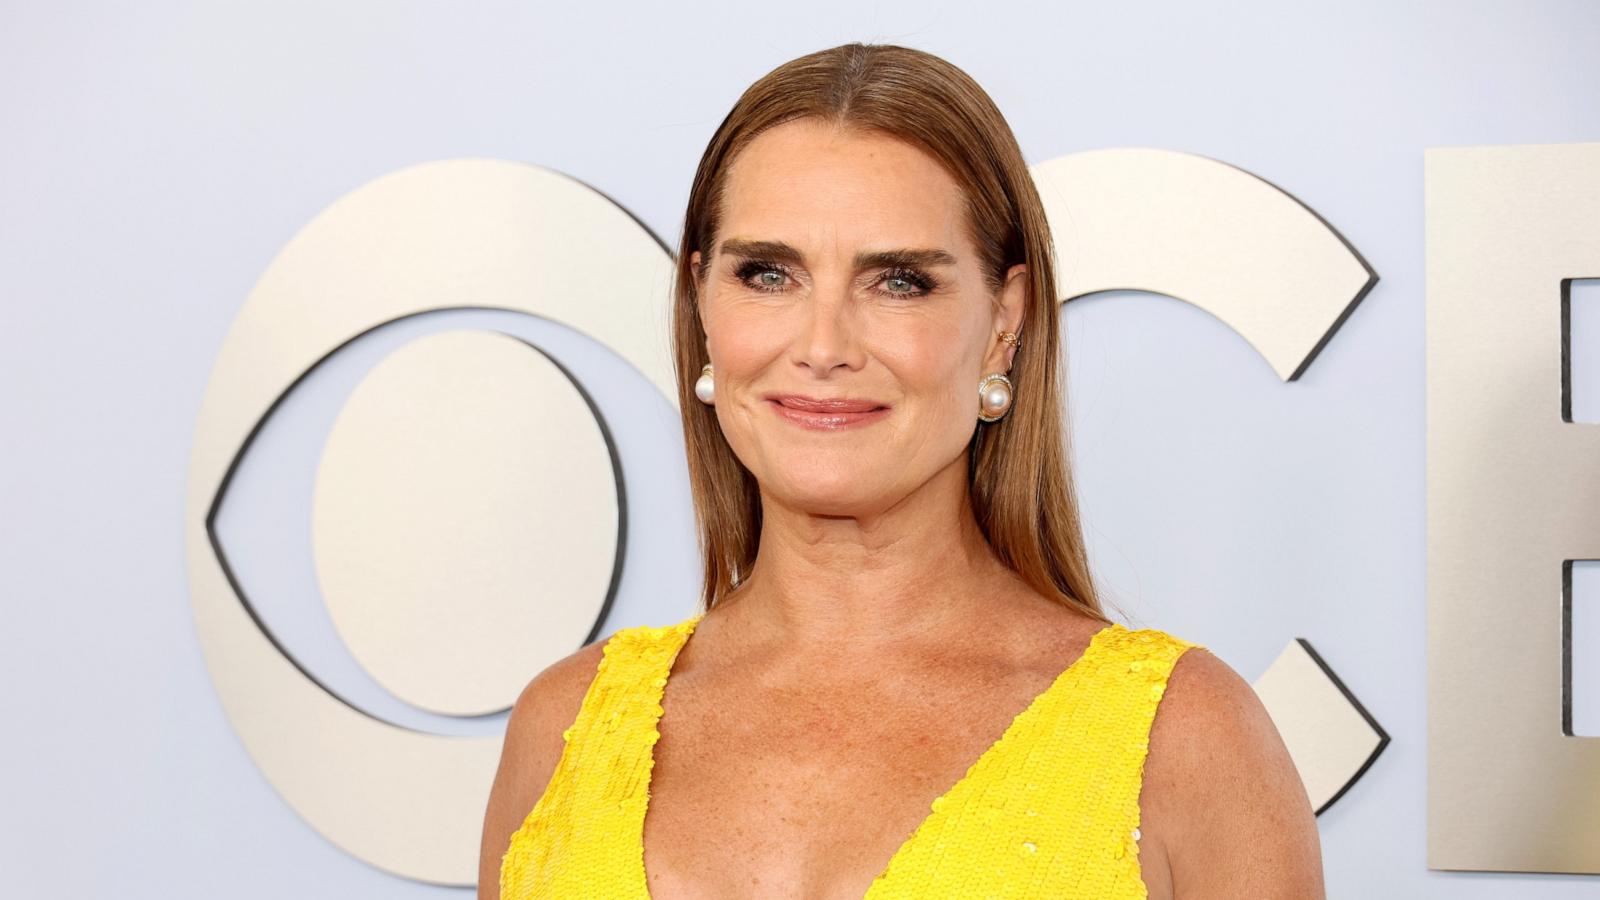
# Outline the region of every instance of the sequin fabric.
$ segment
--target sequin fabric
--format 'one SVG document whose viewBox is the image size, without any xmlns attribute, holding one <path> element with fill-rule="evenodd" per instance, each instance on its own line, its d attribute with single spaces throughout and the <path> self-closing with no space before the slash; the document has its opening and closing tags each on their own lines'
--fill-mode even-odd
<svg viewBox="0 0 1600 900">
<path fill-rule="evenodd" d="M 1086 651 L 1026 707 L 950 789 L 940 796 L 869 887 L 863 900 L 914 898 L 1091 898 L 1105 900 L 1148 897 L 1139 867 L 1139 794 L 1150 727 L 1175 662 L 1194 644 L 1155 629 L 1131 630 L 1115 622 L 1095 634 Z M 703 613 L 673 625 L 624 628 L 611 637 L 573 725 L 563 733 L 565 748 L 545 792 L 511 838 L 500 871 L 501 900 L 540 898 L 649 898 L 641 842 L 662 698 L 674 659 Z"/>
</svg>

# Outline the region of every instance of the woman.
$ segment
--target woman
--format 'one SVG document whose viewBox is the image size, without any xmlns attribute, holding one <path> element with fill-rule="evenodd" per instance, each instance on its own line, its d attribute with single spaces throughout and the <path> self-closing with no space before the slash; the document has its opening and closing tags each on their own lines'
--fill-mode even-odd
<svg viewBox="0 0 1600 900">
<path fill-rule="evenodd" d="M 693 182 L 678 261 L 674 337 L 692 485 L 705 557 L 703 612 L 672 626 L 623 629 L 553 665 L 531 681 L 514 707 L 483 830 L 480 897 L 816 897 L 1320 898 L 1320 850 L 1310 803 L 1282 742 L 1250 686 L 1206 649 L 1153 629 L 1129 630 L 1103 615 L 1086 562 L 1062 434 L 1062 396 L 1052 242 L 1038 195 L 1011 131 L 989 98 L 965 73 L 939 58 L 903 47 L 851 44 L 794 59 L 748 89 L 712 139 Z"/>
</svg>

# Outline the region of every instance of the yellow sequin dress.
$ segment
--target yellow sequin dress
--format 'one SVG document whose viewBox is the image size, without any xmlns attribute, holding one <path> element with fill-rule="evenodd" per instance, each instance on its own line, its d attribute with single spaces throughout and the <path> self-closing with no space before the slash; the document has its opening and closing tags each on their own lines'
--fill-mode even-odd
<svg viewBox="0 0 1600 900">
<path fill-rule="evenodd" d="M 863 900 L 910 898 L 1146 898 L 1138 860 L 1139 792 L 1150 727 L 1173 665 L 1192 644 L 1155 629 L 1132 630 L 1114 623 L 1096 633 L 1087 650 L 1030 703 L 956 784 L 938 799 L 870 886 Z M 642 835 L 662 699 L 673 661 L 704 613 L 667 627 L 643 626 L 619 630 L 609 641 L 573 725 L 563 733 L 565 748 L 548 786 L 511 840 L 502 860 L 499 885 L 502 900 L 537 898 L 650 898 L 643 861 Z"/>
</svg>

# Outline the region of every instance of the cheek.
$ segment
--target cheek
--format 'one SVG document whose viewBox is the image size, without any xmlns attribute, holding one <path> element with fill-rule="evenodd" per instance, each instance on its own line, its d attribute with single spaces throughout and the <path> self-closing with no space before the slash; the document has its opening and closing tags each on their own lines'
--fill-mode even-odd
<svg viewBox="0 0 1600 900">
<path fill-rule="evenodd" d="M 915 416 L 907 425 L 936 432 L 946 426 L 953 429 L 977 418 L 980 361 L 962 336 L 971 325 L 949 309 L 931 310 L 878 310 L 857 320 L 855 338 L 868 361 L 867 372 L 852 374 L 848 380 L 899 398 Z M 733 301 L 718 305 L 706 321 L 707 341 L 716 364 L 719 396 L 729 401 L 725 414 L 751 398 L 738 396 L 742 389 L 756 383 L 768 387 L 791 384 L 786 371 L 772 377 L 788 361 L 797 330 L 805 327 L 804 317 L 766 303 Z"/>
<path fill-rule="evenodd" d="M 969 418 L 975 418 L 977 410 L 977 377 L 969 374 L 975 365 L 962 354 L 949 351 L 948 342 L 901 345 L 909 348 L 890 357 L 881 357 L 894 374 L 899 387 L 909 401 L 914 403 L 915 411 L 923 426 L 936 429 L 943 423 L 957 429 Z"/>
<path fill-rule="evenodd" d="M 705 327 L 708 346 L 719 371 L 726 371 L 731 374 L 749 370 L 752 364 L 759 365 L 781 353 L 788 337 L 787 328 L 781 317 L 770 310 L 761 310 L 758 305 L 748 305 L 735 302 L 718 305 L 714 313 L 705 318 Z"/>
</svg>

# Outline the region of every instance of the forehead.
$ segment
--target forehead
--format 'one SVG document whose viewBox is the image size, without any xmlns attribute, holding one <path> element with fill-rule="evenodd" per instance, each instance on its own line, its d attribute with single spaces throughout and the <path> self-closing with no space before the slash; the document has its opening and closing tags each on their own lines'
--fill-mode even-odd
<svg viewBox="0 0 1600 900">
<path fill-rule="evenodd" d="M 848 131 L 809 118 L 782 124 L 759 135 L 736 156 L 726 178 L 722 202 L 722 235 L 751 239 L 781 240 L 821 252 L 846 254 L 859 247 L 941 246 L 962 257 L 966 245 L 962 238 L 966 202 L 958 184 L 930 154 L 884 134 Z"/>
</svg>

